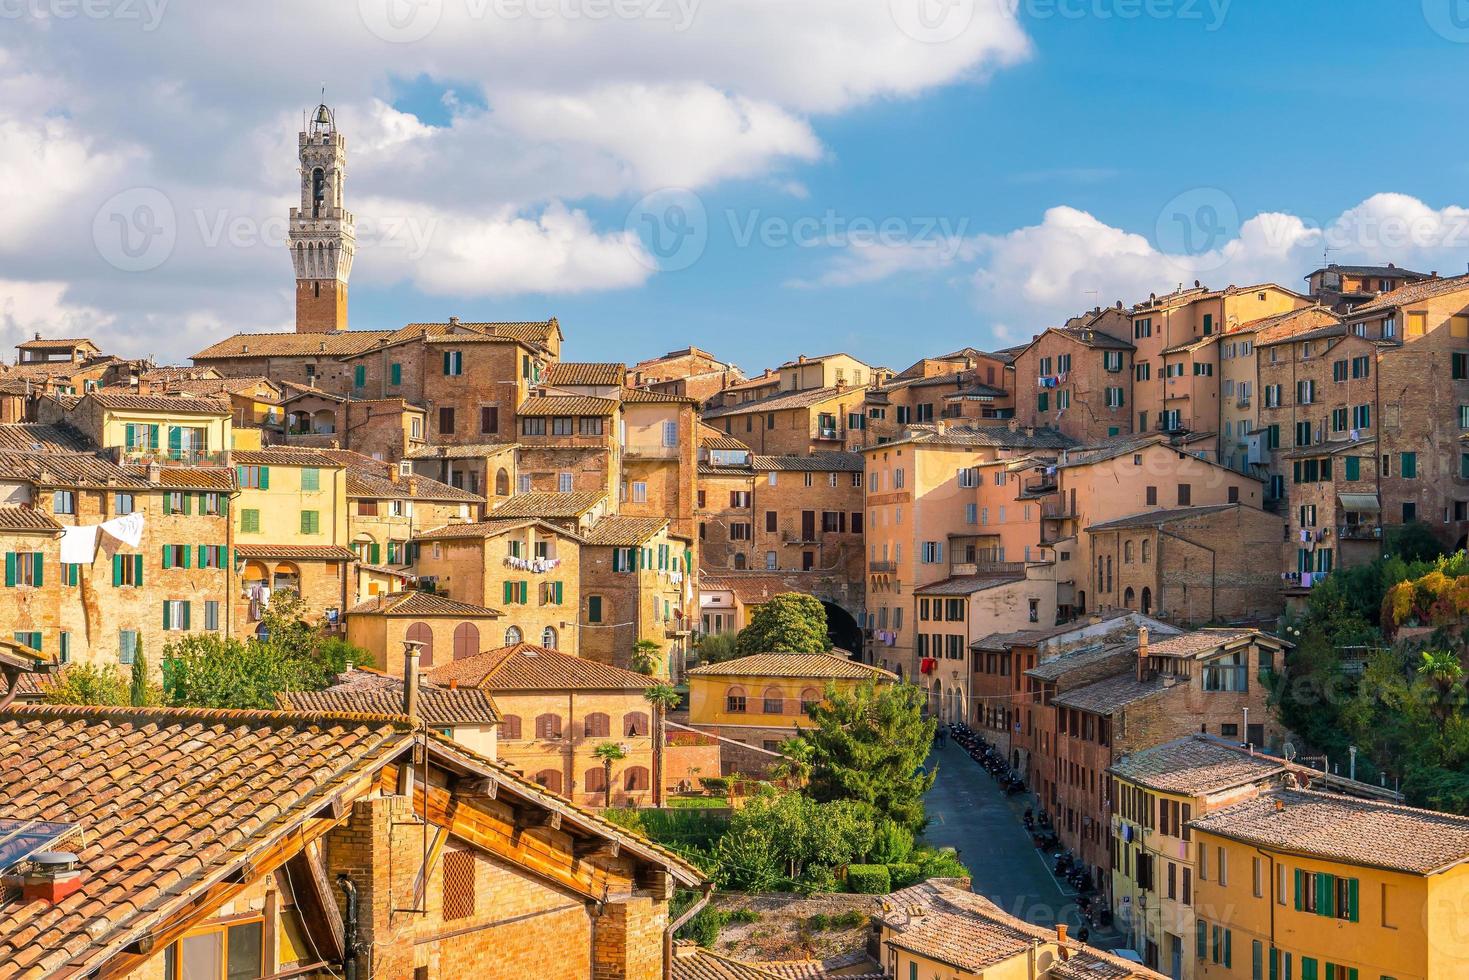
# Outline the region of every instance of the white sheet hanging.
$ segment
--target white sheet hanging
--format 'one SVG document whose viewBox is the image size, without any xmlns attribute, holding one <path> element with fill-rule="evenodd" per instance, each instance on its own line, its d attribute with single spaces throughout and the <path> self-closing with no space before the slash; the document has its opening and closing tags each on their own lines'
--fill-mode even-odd
<svg viewBox="0 0 1469 980">
<path fill-rule="evenodd" d="M 92 564 L 95 554 L 98 525 L 93 525 L 64 527 L 60 547 L 60 560 L 63 564 L 84 565 Z"/>
</svg>

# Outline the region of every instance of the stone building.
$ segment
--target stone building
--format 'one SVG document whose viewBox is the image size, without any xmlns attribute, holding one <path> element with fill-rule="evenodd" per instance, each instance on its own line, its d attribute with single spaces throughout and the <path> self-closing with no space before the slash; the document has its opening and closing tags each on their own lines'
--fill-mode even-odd
<svg viewBox="0 0 1469 980">
<path fill-rule="evenodd" d="M 635 669 L 634 649 L 639 642 L 654 643 L 658 651 L 652 674 L 679 682 L 691 639 L 696 629 L 692 541 L 672 534 L 668 518 L 608 516 L 599 520 L 585 535 L 580 550 L 581 604 L 578 655 L 625 669 Z"/>
<path fill-rule="evenodd" d="M 405 642 L 419 643 L 419 664 L 424 669 L 475 656 L 498 645 L 503 634 L 506 613 L 501 610 L 452 599 L 447 596 L 415 590 L 406 590 L 375 596 L 348 609 L 345 614 L 346 636 L 349 642 L 368 651 L 373 659 L 369 666 L 391 673 L 402 657 Z"/>
<path fill-rule="evenodd" d="M 1090 443 L 1132 432 L 1133 345 L 1127 340 L 1129 320 L 1120 309 L 1108 307 L 1073 319 L 1064 327 L 1048 329 L 1014 355 L 1013 366 L 1015 418 L 1023 425 L 1050 427 L 1079 442 Z"/>
<path fill-rule="evenodd" d="M 844 450 L 850 446 L 859 448 L 865 440 L 861 430 L 850 429 L 850 416 L 862 414 L 866 389 L 845 384 L 825 387 L 788 390 L 780 388 L 778 381 L 776 392 L 756 400 L 739 402 L 705 410 L 702 416 L 705 422 L 746 443 L 754 452 L 770 455 L 801 455 L 815 452 Z"/>
<path fill-rule="evenodd" d="M 1424 274 L 1397 267 L 1393 262 L 1383 266 L 1360 266 L 1332 263 L 1307 274 L 1308 293 L 1324 306 L 1338 313 L 1348 313 L 1355 307 L 1371 301 L 1380 295 L 1423 280 L 1436 277 L 1437 273 Z"/>
<path fill-rule="evenodd" d="M 630 386 L 658 393 L 676 395 L 689 398 L 701 405 L 731 385 L 744 381 L 744 375 L 736 365 L 719 360 L 709 352 L 692 346 L 639 362 L 629 370 L 628 382 Z"/>
<path fill-rule="evenodd" d="M 296 278 L 296 330 L 301 333 L 330 333 L 348 329 L 348 283 L 355 254 L 354 215 L 345 208 L 346 138 L 336 129 L 333 111 L 323 104 L 314 110 L 309 128 L 298 133 L 298 154 L 300 162 L 300 203 L 289 211 L 288 244 Z"/>
</svg>

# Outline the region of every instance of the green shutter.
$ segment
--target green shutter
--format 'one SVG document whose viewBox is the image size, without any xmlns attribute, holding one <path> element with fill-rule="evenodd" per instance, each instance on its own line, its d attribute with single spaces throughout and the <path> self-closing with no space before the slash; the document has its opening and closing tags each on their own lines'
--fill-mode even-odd
<svg viewBox="0 0 1469 980">
<path fill-rule="evenodd" d="M 1304 911 L 1304 880 L 1305 872 L 1299 868 L 1294 870 L 1294 906 L 1296 911 Z"/>
<path fill-rule="evenodd" d="M 172 501 L 171 503 L 172 494 L 168 492 L 164 492 L 163 497 L 163 512 L 166 516 L 172 514 Z"/>
<path fill-rule="evenodd" d="M 1349 481 L 1360 480 L 1360 457 L 1349 456 L 1345 458 L 1345 479 Z"/>
<path fill-rule="evenodd" d="M 366 368 L 362 365 L 358 365 L 354 367 L 354 386 L 360 388 L 365 386 L 366 380 Z"/>
<path fill-rule="evenodd" d="M 157 450 L 159 447 L 159 424 L 150 424 L 148 427 L 149 444 L 147 448 L 151 450 Z"/>
<path fill-rule="evenodd" d="M 318 491 L 320 488 L 320 471 L 316 468 L 307 468 L 302 470 L 301 479 L 302 491 Z"/>
<path fill-rule="evenodd" d="M 269 466 L 261 466 L 259 469 L 259 489 L 264 490 L 269 490 Z"/>
<path fill-rule="evenodd" d="M 592 596 L 588 598 L 587 613 L 589 623 L 600 623 L 601 619 L 601 607 L 602 601 L 600 596 Z"/>
<path fill-rule="evenodd" d="M 197 548 L 196 566 L 200 568 L 204 568 L 208 566 L 207 556 L 207 549 L 211 546 L 199 545 Z"/>
<path fill-rule="evenodd" d="M 183 630 L 189 630 L 191 626 L 191 602 L 186 600 L 182 604 L 182 610 L 183 614 L 182 621 Z"/>
<path fill-rule="evenodd" d="M 177 459 L 181 458 L 182 454 L 182 431 L 180 426 L 170 426 L 168 432 L 168 450 L 170 458 Z"/>
<path fill-rule="evenodd" d="M 1227 969 L 1232 967 L 1232 930 L 1225 928 L 1223 931 L 1223 963 Z"/>
<path fill-rule="evenodd" d="M 399 363 L 392 363 L 390 366 L 390 384 L 396 386 L 401 385 L 402 365 Z"/>
<path fill-rule="evenodd" d="M 558 605 L 563 603 L 563 584 L 560 580 L 555 583 L 555 588 L 554 592 L 555 596 L 554 601 Z"/>
<path fill-rule="evenodd" d="M 369 549 L 370 563 L 376 565 L 381 564 L 380 557 L 381 556 L 380 545 L 376 543 L 372 543 Z"/>
<path fill-rule="evenodd" d="M 519 600 L 521 604 L 526 604 L 528 601 L 528 583 L 523 581 L 519 583 Z"/>
<path fill-rule="evenodd" d="M 135 425 L 128 422 L 125 426 L 125 448 L 129 450 L 133 449 L 135 445 Z"/>
<path fill-rule="evenodd" d="M 114 587 L 122 585 L 122 563 L 125 557 L 119 553 L 112 556 L 112 583 Z"/>
<path fill-rule="evenodd" d="M 1317 872 L 1316 876 L 1317 902 L 1317 914 L 1322 916 L 1333 917 L 1335 912 L 1334 905 L 1334 876 L 1324 872 Z"/>
<path fill-rule="evenodd" d="M 447 376 L 451 374 L 451 351 L 445 351 L 443 355 L 443 374 Z"/>
<path fill-rule="evenodd" d="M 1325 965 L 1325 980 L 1337 980 L 1336 971 L 1336 967 L 1334 963 L 1328 962 Z"/>
<path fill-rule="evenodd" d="M 1347 879 L 1347 917 L 1350 922 L 1359 922 L 1359 879 Z"/>
<path fill-rule="evenodd" d="M 140 553 L 133 556 L 134 564 L 134 585 L 140 587 L 144 584 L 143 567 L 143 555 Z"/>
<path fill-rule="evenodd" d="M 512 601 L 511 591 L 512 592 L 513 583 L 509 581 L 505 581 L 503 584 L 503 603 L 509 605 Z"/>
<path fill-rule="evenodd" d="M 183 514 L 189 517 L 192 513 L 192 495 L 186 492 L 181 493 L 183 501 Z"/>
<path fill-rule="evenodd" d="M 12 552 L 7 552 L 5 558 L 5 583 L 7 587 L 14 587 L 16 583 L 16 555 Z"/>
<path fill-rule="evenodd" d="M 171 549 L 170 545 L 163 545 L 162 550 L 161 568 L 165 569 L 169 569 L 173 568 Z"/>
<path fill-rule="evenodd" d="M 1207 958 L 1208 950 L 1208 940 L 1207 942 L 1208 928 L 1206 922 L 1201 919 L 1196 922 L 1196 954 L 1198 959 L 1203 960 Z"/>
<path fill-rule="evenodd" d="M 162 628 L 167 631 L 170 625 L 169 618 L 169 601 L 165 600 L 162 605 Z"/>
<path fill-rule="evenodd" d="M 182 567 L 186 569 L 191 568 L 191 558 L 190 549 L 186 546 L 180 546 L 180 549 L 182 561 Z"/>
<path fill-rule="evenodd" d="M 1269 950 L 1268 961 L 1268 980 L 1280 980 L 1279 971 L 1279 951 L 1273 947 Z"/>
<path fill-rule="evenodd" d="M 1301 980 L 1318 980 L 1317 961 L 1313 958 L 1303 956 L 1301 959 Z"/>
</svg>

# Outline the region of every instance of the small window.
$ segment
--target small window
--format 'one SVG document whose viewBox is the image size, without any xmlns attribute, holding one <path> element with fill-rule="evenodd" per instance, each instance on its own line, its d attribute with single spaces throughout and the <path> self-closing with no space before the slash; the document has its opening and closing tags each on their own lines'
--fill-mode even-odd
<svg viewBox="0 0 1469 980">
<path fill-rule="evenodd" d="M 443 857 L 443 917 L 446 921 L 466 918 L 474 915 L 476 898 L 475 881 L 475 859 L 472 853 L 467 851 L 448 851 Z"/>
</svg>

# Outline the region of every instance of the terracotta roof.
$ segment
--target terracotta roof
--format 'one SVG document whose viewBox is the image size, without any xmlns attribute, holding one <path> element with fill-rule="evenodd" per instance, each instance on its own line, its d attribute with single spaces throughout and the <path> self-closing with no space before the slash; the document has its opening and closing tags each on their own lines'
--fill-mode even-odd
<svg viewBox="0 0 1469 980">
<path fill-rule="evenodd" d="M 238 544 L 235 549 L 238 557 L 248 559 L 279 558 L 283 559 L 324 561 L 335 562 L 341 561 L 356 562 L 358 555 L 345 547 L 326 545 L 254 544 Z"/>
<path fill-rule="evenodd" d="M 1210 793 L 1261 781 L 1287 770 L 1280 760 L 1241 751 L 1206 736 L 1192 735 L 1121 756 L 1107 771 L 1140 786 L 1162 792 L 1189 795 Z"/>
<path fill-rule="evenodd" d="M 636 547 L 667 528 L 669 521 L 665 518 L 639 518 L 614 515 L 601 518 L 583 537 L 583 543 L 590 546 L 613 547 Z"/>
<path fill-rule="evenodd" d="M 52 452 L 43 454 L 0 450 L 0 476 L 12 479 L 25 480 L 41 487 L 76 487 L 130 489 L 147 489 L 152 486 L 146 479 L 96 454 Z"/>
<path fill-rule="evenodd" d="M 841 977 L 851 980 L 876 980 L 887 977 L 879 965 L 868 956 L 864 948 L 819 960 L 810 959 L 774 961 L 755 961 L 747 964 L 786 980 L 830 980 Z"/>
<path fill-rule="evenodd" d="M 1159 509 L 1140 513 L 1092 525 L 1085 529 L 1091 532 L 1146 527 L 1153 527 L 1239 508 L 1243 505 L 1235 503 Z"/>
<path fill-rule="evenodd" d="M 226 358 L 292 356 L 336 357 L 361 352 L 391 335 L 392 331 L 349 331 L 304 334 L 295 332 L 237 334 L 219 341 L 190 357 L 195 361 Z"/>
<path fill-rule="evenodd" d="M 342 713 L 403 715 L 403 680 L 372 670 L 359 668 L 337 677 L 334 685 L 320 691 L 280 693 L 275 696 L 281 709 L 319 713 Z M 478 688 L 445 688 L 426 685 L 420 687 L 418 709 L 420 719 L 430 727 L 499 724 L 501 716 L 491 697 Z"/>
<path fill-rule="evenodd" d="M 554 317 L 546 321 L 538 321 L 411 323 L 400 329 L 399 333 L 418 331 L 432 335 L 436 339 L 446 339 L 445 335 L 453 328 L 486 336 L 512 339 L 517 341 L 539 345 L 546 345 L 553 335 L 560 332 L 558 321 Z"/>
<path fill-rule="evenodd" d="M 1329 272 L 1335 272 L 1347 275 L 1362 276 L 1373 276 L 1385 278 L 1390 278 L 1394 277 L 1428 279 L 1427 274 L 1412 271 L 1389 264 L 1385 266 L 1361 265 L 1341 265 L 1333 263 L 1312 271 L 1302 278 L 1308 279 L 1320 273 Z"/>
<path fill-rule="evenodd" d="M 154 708 L 150 709 L 25 705 L 0 713 L 0 810 L 6 817 L 78 824 L 81 835 L 66 843 L 87 873 L 82 889 L 55 905 L 41 900 L 11 902 L 0 917 L 0 975 L 42 977 L 65 971 L 85 974 L 207 894 L 212 886 L 271 850 L 316 814 L 333 795 L 409 744 L 413 733 L 398 721 L 372 716 L 289 714 L 275 712 Z"/>
<path fill-rule="evenodd" d="M 1291 647 L 1289 643 L 1252 628 L 1206 628 L 1150 642 L 1150 655 L 1181 657 L 1192 657 L 1212 652 L 1220 647 L 1258 642 L 1274 648 Z"/>
<path fill-rule="evenodd" d="M 641 674 L 526 643 L 520 643 L 449 662 L 428 672 L 428 678 L 434 684 L 444 687 L 456 682 L 460 687 L 477 687 L 492 693 L 551 690 L 589 690 L 641 692 L 657 685 L 656 681 Z"/>
<path fill-rule="evenodd" d="M 346 496 L 354 498 L 385 499 L 403 499 L 478 504 L 484 503 L 484 498 L 465 490 L 422 476 L 404 477 L 396 482 L 387 476 L 349 467 L 346 480 Z"/>
<path fill-rule="evenodd" d="M 543 381 L 549 385 L 598 386 L 612 386 L 621 387 L 626 379 L 627 369 L 624 364 L 608 362 L 557 362 L 548 366 L 543 375 Z"/>
<path fill-rule="evenodd" d="M 1024 426 L 1012 431 L 1008 424 L 992 425 L 950 426 L 944 433 L 933 427 L 914 427 L 906 430 L 897 438 L 887 443 L 865 448 L 866 452 L 885 450 L 910 444 L 927 446 L 964 448 L 985 447 L 1016 449 L 1067 449 L 1077 445 L 1074 440 L 1055 429 L 1040 427 L 1028 432 Z"/>
<path fill-rule="evenodd" d="M 862 388 L 832 386 L 828 387 L 789 392 L 779 392 L 762 398 L 704 410 L 703 415 L 705 419 L 759 412 L 776 411 L 812 407 L 847 394 L 861 396 Z"/>
<path fill-rule="evenodd" d="M 1136 658 L 1136 643 L 1106 643 L 1099 640 L 1096 644 L 1067 651 L 1044 660 L 1025 671 L 1025 675 L 1044 681 L 1058 682 L 1075 671 L 1114 661 L 1119 669 L 1132 669 Z"/>
<path fill-rule="evenodd" d="M 486 538 L 494 537 L 524 527 L 533 526 L 558 535 L 581 541 L 581 537 L 557 525 L 535 518 L 507 518 L 445 525 L 416 533 L 413 537 L 413 541 L 423 541 Z"/>
<path fill-rule="evenodd" d="M 1165 356 L 1190 352 L 1209 346 L 1219 341 L 1223 335 L 1217 333 L 1191 340 L 1182 342 L 1163 349 L 1160 353 Z"/>
<path fill-rule="evenodd" d="M 84 397 L 109 410 L 202 414 L 229 414 L 231 409 L 227 401 L 209 397 L 198 397 L 186 394 L 174 395 L 142 395 L 94 391 Z"/>
<path fill-rule="evenodd" d="M 531 397 L 521 403 L 517 409 L 517 414 L 522 417 L 583 416 L 599 416 L 604 417 L 614 415 L 618 406 L 617 400 L 587 396 L 544 395 Z"/>
<path fill-rule="evenodd" d="M 1090 684 L 1080 686 L 1056 695 L 1053 699 L 1053 704 L 1101 715 L 1109 715 L 1119 709 L 1155 696 L 1166 691 L 1163 678 L 1154 676 L 1142 681 L 1137 680 L 1135 674 L 1130 671 Z"/>
<path fill-rule="evenodd" d="M 423 446 L 406 453 L 404 458 L 411 460 L 426 459 L 449 459 L 490 457 L 513 451 L 517 448 L 517 443 L 486 443 L 484 444 L 467 444 L 447 446 Z"/>
<path fill-rule="evenodd" d="M 175 365 L 164 365 L 150 368 L 142 372 L 140 376 L 142 380 L 164 382 L 176 380 L 195 380 L 218 379 L 223 377 L 218 371 L 210 367 Z"/>
<path fill-rule="evenodd" d="M 177 466 L 164 466 L 159 468 L 157 485 L 170 489 L 190 489 L 221 492 L 228 492 L 235 489 L 234 470 L 227 467 Z M 146 469 L 132 468 L 133 472 L 146 477 Z"/>
<path fill-rule="evenodd" d="M 698 405 L 698 399 L 664 392 L 634 388 L 623 388 L 619 397 L 624 404 L 683 404 Z"/>
<path fill-rule="evenodd" d="M 757 472 L 780 471 L 803 472 L 862 472 L 864 468 L 863 459 L 860 453 L 838 452 L 823 452 L 806 455 L 751 456 L 750 466 Z"/>
<path fill-rule="evenodd" d="M 1469 817 L 1306 790 L 1277 789 L 1237 805 L 1218 810 L 1191 822 L 1190 827 L 1260 847 L 1357 865 L 1418 874 L 1430 874 L 1469 860 Z"/>
<path fill-rule="evenodd" d="M 1469 288 L 1469 274 L 1446 278 L 1431 278 L 1408 284 L 1380 295 L 1371 301 L 1351 310 L 1348 317 L 1354 321 L 1367 315 L 1384 312 L 1391 309 L 1416 303 Z"/>
<path fill-rule="evenodd" d="M 955 576 L 933 583 L 913 589 L 914 594 L 946 596 L 965 596 L 978 592 L 1024 581 L 1025 577 L 1022 573 L 1015 575 L 975 575 Z"/>
<path fill-rule="evenodd" d="M 1291 340 L 1304 333 L 1334 326 L 1342 323 L 1341 316 L 1318 305 L 1245 322 L 1234 331 L 1255 331 L 1254 343 L 1257 348 Z"/>
<path fill-rule="evenodd" d="M 49 514 L 24 506 L 0 506 L 0 531 L 25 531 L 56 532 L 61 530 L 61 526 L 54 521 Z"/>
<path fill-rule="evenodd" d="M 774 653 L 755 654 L 693 668 L 687 672 L 689 676 L 810 678 L 815 679 L 896 680 L 896 676 L 888 671 L 841 656 L 829 654 Z"/>
<path fill-rule="evenodd" d="M 504 503 L 495 508 L 491 515 L 496 519 L 515 518 L 578 518 L 605 500 L 605 494 L 596 490 L 585 490 L 568 492 L 534 491 L 515 494 Z"/>
<path fill-rule="evenodd" d="M 712 430 L 701 435 L 700 444 L 700 449 L 711 450 L 738 451 L 751 452 L 751 447 L 732 436 Z"/>
<path fill-rule="evenodd" d="M 671 967 L 673 980 L 773 980 L 777 975 L 701 947 L 691 941 L 677 940 L 675 946 Z"/>
<path fill-rule="evenodd" d="M 236 450 L 231 453 L 231 461 L 236 464 L 255 465 L 293 466 L 323 468 L 338 468 L 344 465 L 327 451 L 309 448 L 271 448 L 262 450 Z"/>
<path fill-rule="evenodd" d="M 96 349 L 98 346 L 89 338 L 42 338 L 38 337 L 16 345 L 17 349 L 26 350 L 50 350 L 69 349 L 83 345 L 88 345 Z"/>
<path fill-rule="evenodd" d="M 713 573 L 703 572 L 700 576 L 699 584 L 701 591 L 712 591 L 725 590 L 733 592 L 744 604 L 759 604 L 777 595 L 798 591 L 781 575 L 757 572 L 752 573 L 724 572 Z"/>
<path fill-rule="evenodd" d="M 470 617 L 498 617 L 504 615 L 501 611 L 453 599 L 446 596 L 414 590 L 407 590 L 373 597 L 347 610 L 347 615 L 444 616 L 461 618 Z"/>
<path fill-rule="evenodd" d="M 78 452 L 92 451 L 97 448 L 83 433 L 67 424 L 11 423 L 0 425 L 0 449 L 36 452 L 53 452 L 57 451 Z"/>
<path fill-rule="evenodd" d="M 282 385 L 265 376 L 254 376 L 250 377 L 210 378 L 195 379 L 189 378 L 166 379 L 156 382 L 169 391 L 179 391 L 199 395 L 206 395 L 220 393 L 253 393 L 258 389 L 269 389 L 277 396 L 282 393 Z"/>
</svg>

